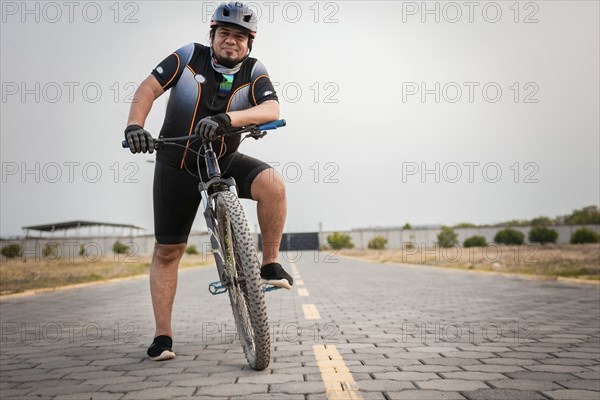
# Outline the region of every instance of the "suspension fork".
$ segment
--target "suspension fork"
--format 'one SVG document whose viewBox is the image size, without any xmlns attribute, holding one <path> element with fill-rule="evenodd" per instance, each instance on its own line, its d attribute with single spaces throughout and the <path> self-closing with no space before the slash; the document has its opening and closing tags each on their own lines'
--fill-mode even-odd
<svg viewBox="0 0 600 400">
<path fill-rule="evenodd" d="M 225 270 L 225 263 L 224 250 L 216 233 L 217 226 L 215 228 L 216 216 L 216 204 L 213 196 L 209 195 L 209 188 L 216 188 L 212 193 L 217 193 L 225 184 L 234 194 L 238 195 L 234 178 L 222 179 L 216 155 L 212 148 L 212 144 L 209 142 L 203 144 L 204 150 L 204 155 L 207 171 L 208 180 L 205 184 L 201 178 L 198 186 L 201 197 L 201 202 L 203 209 L 203 213 L 207 227 L 212 250 L 214 256 L 222 286 L 228 287 L 229 281 L 229 277 Z M 198 171 L 200 177 L 200 171 Z"/>
</svg>

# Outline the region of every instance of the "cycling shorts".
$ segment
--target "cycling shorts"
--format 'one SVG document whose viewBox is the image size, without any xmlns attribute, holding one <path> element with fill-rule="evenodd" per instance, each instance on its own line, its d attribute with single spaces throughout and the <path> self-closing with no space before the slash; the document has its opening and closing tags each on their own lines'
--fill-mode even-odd
<svg viewBox="0 0 600 400">
<path fill-rule="evenodd" d="M 153 187 L 154 225 L 156 242 L 160 244 L 176 244 L 187 243 L 189 234 L 200 204 L 201 198 L 198 188 L 199 180 L 196 176 L 192 176 L 185 168 L 181 169 L 165 162 L 157 161 L 155 169 Z M 264 162 L 236 151 L 223 157 L 218 160 L 223 178 L 233 177 L 236 183 L 239 198 L 252 199 L 251 192 L 251 184 L 261 171 L 272 167 Z M 205 164 L 201 164 L 201 175 L 206 182 Z M 190 169 L 190 171 L 197 175 L 197 169 Z"/>
</svg>

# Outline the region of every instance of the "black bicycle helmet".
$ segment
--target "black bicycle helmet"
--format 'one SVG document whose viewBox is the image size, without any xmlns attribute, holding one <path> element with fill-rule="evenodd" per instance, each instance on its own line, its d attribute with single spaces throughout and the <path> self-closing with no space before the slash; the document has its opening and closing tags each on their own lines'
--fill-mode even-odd
<svg viewBox="0 0 600 400">
<path fill-rule="evenodd" d="M 255 14 L 251 9 L 240 2 L 220 3 L 212 17 L 210 25 L 212 29 L 220 24 L 226 24 L 235 25 L 242 28 L 250 34 L 253 40 L 256 36 L 257 30 L 257 18 Z"/>
</svg>

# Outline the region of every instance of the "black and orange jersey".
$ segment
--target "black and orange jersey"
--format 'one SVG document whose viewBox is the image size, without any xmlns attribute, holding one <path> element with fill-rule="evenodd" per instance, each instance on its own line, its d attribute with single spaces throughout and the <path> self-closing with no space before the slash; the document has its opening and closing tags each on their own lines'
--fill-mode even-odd
<svg viewBox="0 0 600 400">
<path fill-rule="evenodd" d="M 164 121 L 160 134 L 165 137 L 173 137 L 190 135 L 198 121 L 207 116 L 215 115 L 223 112 L 244 110 L 269 100 L 278 100 L 276 93 L 263 64 L 255 58 L 248 57 L 243 63 L 239 71 L 232 75 L 225 75 L 215 71 L 211 64 L 209 47 L 195 43 L 190 43 L 174 52 L 162 61 L 152 72 L 165 91 L 171 89 Z M 186 149 L 176 146 L 167 146 L 157 152 L 157 159 L 182 168 L 185 163 L 195 169 L 196 155 Z M 213 148 L 219 157 L 232 153 L 238 148 L 242 135 L 234 135 L 221 140 L 213 142 Z M 186 146 L 199 152 L 200 143 L 196 141 Z"/>
</svg>

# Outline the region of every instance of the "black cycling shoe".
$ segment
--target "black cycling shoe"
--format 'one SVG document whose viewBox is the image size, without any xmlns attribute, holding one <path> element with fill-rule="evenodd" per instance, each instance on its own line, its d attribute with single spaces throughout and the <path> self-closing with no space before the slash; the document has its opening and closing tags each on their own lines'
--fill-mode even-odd
<svg viewBox="0 0 600 400">
<path fill-rule="evenodd" d="M 148 349 L 147 353 L 151 360 L 155 361 L 159 361 L 172 359 L 176 356 L 172 349 L 172 338 L 168 336 L 164 335 L 160 335 L 155 338 L 153 342 Z"/>
<path fill-rule="evenodd" d="M 261 276 L 263 283 L 290 290 L 293 284 L 293 279 L 282 267 L 279 263 L 271 263 L 265 265 L 261 267 Z"/>
</svg>

